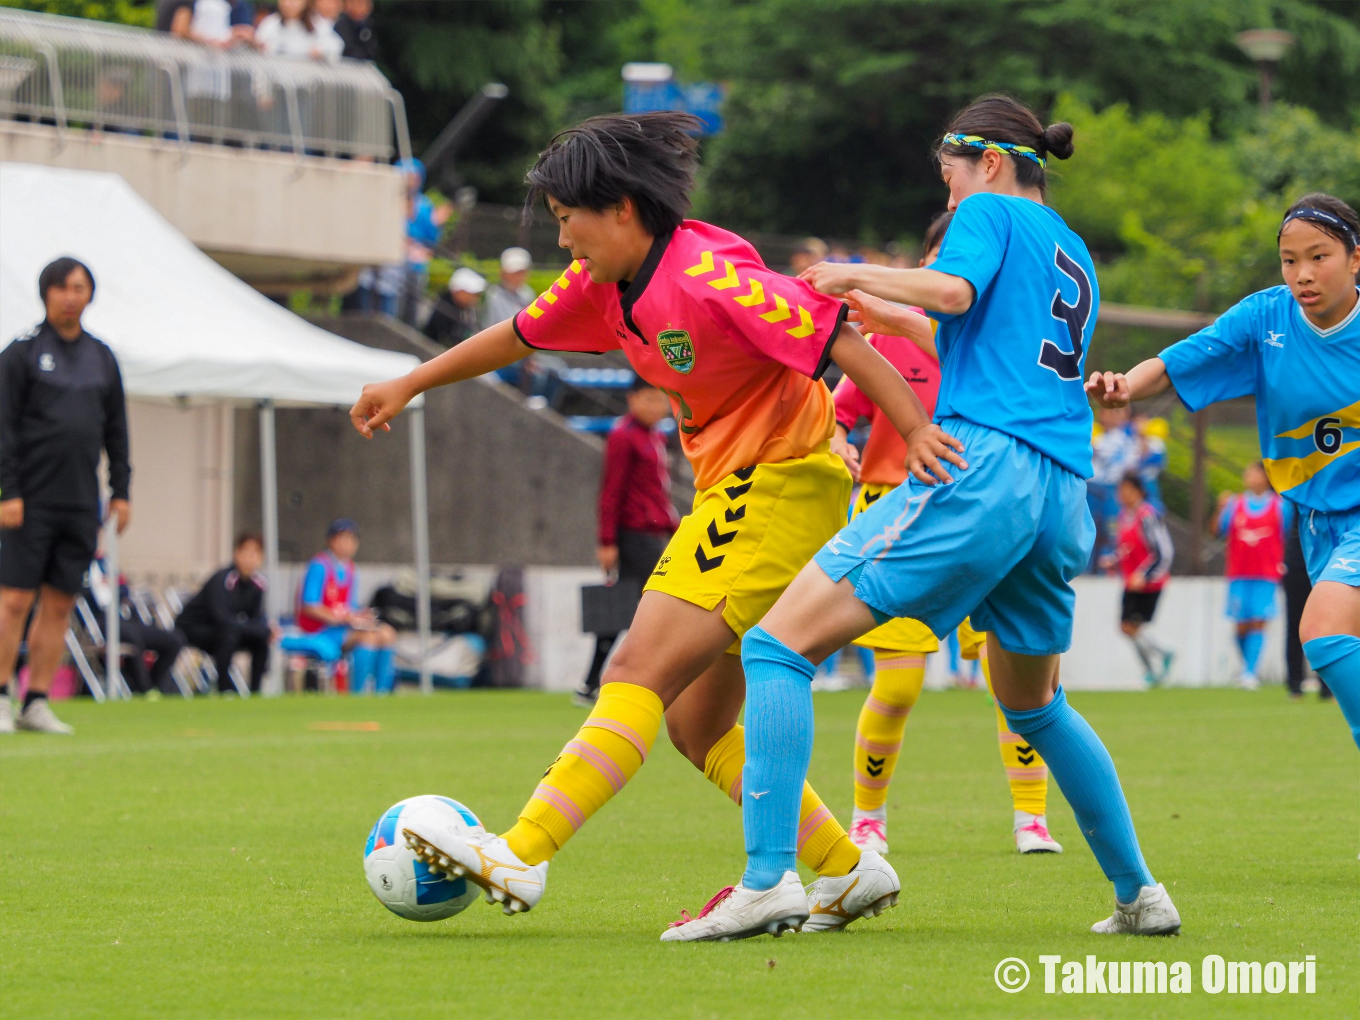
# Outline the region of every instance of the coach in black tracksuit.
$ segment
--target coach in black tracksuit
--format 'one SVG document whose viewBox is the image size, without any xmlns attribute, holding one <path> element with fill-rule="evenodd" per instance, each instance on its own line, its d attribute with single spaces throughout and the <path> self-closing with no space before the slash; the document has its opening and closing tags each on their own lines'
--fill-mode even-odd
<svg viewBox="0 0 1360 1020">
<path fill-rule="evenodd" d="M 30 686 L 17 726 L 51 732 L 70 732 L 52 713 L 45 696 L 64 650 L 64 637 L 74 599 L 96 550 L 100 523 L 100 497 L 97 470 L 102 450 L 109 457 L 110 511 L 122 532 L 130 519 L 129 489 L 130 475 L 127 417 L 120 371 L 111 349 L 82 329 L 81 316 L 95 293 L 90 269 L 74 259 L 64 258 L 49 264 L 39 277 L 39 289 L 47 311 L 44 322 L 0 352 L 0 688 L 0 733 L 10 724 L 9 685 L 28 614 L 36 595 L 42 591 L 29 633 Z"/>
</svg>

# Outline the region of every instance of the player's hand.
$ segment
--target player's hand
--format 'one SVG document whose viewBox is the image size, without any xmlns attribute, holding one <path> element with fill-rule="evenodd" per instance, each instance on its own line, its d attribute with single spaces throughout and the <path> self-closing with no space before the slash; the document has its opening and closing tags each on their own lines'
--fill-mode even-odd
<svg viewBox="0 0 1360 1020">
<path fill-rule="evenodd" d="M 1120 408 L 1128 406 L 1130 402 L 1130 388 L 1125 374 L 1113 372 L 1093 372 L 1085 387 L 1086 393 L 1104 408 Z"/>
<path fill-rule="evenodd" d="M 129 500 L 117 499 L 111 499 L 108 508 L 108 517 L 116 518 L 116 530 L 119 535 L 123 534 L 130 523 L 131 515 L 131 508 Z"/>
<path fill-rule="evenodd" d="M 596 558 L 603 572 L 607 574 L 613 574 L 617 568 L 619 557 L 618 545 L 601 545 L 596 547 Z"/>
<path fill-rule="evenodd" d="M 20 497 L 0 501 L 0 529 L 16 529 L 22 526 L 24 518 L 24 500 Z"/>
<path fill-rule="evenodd" d="M 799 277 L 819 292 L 832 295 L 842 295 L 855 288 L 857 282 L 855 278 L 856 268 L 853 264 L 841 263 L 820 262 L 803 271 Z"/>
<path fill-rule="evenodd" d="M 861 480 L 861 468 L 859 451 L 854 445 L 841 435 L 841 429 L 838 427 L 830 442 L 831 452 L 843 460 L 854 482 L 858 484 Z"/>
<path fill-rule="evenodd" d="M 950 483 L 954 480 L 940 461 L 946 461 L 965 471 L 969 466 L 962 456 L 964 449 L 962 442 L 932 423 L 918 427 L 907 438 L 907 450 L 906 465 L 911 475 L 924 484 L 933 486 L 939 482 Z"/>
<path fill-rule="evenodd" d="M 351 410 L 350 415 L 353 426 L 366 438 L 372 438 L 375 428 L 390 431 L 389 421 L 402 411 L 415 395 L 409 383 L 403 378 L 365 385 L 360 397 Z"/>
<path fill-rule="evenodd" d="M 861 333 L 872 333 L 886 335 L 905 336 L 903 319 L 908 310 L 858 289 L 853 289 L 843 295 L 843 299 L 850 308 L 849 321 L 855 325 Z"/>
<path fill-rule="evenodd" d="M 1146 578 L 1144 574 L 1140 572 L 1136 572 L 1129 576 L 1126 586 L 1128 590 L 1139 593 L 1144 591 L 1146 587 Z"/>
</svg>

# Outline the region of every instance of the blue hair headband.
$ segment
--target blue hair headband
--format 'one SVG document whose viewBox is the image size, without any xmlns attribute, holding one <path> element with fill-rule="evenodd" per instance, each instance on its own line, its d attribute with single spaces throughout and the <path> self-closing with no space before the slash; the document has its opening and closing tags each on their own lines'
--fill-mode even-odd
<svg viewBox="0 0 1360 1020">
<path fill-rule="evenodd" d="M 989 149 L 1003 153 L 1030 159 L 1041 167 L 1046 167 L 1046 159 L 1038 154 L 1034 148 L 1007 142 L 988 140 L 976 135 L 965 135 L 957 133 L 947 133 L 942 140 L 941 145 L 958 145 L 983 149 Z"/>
<path fill-rule="evenodd" d="M 1300 219 L 1317 223 L 1323 223 L 1339 229 L 1350 242 L 1353 247 L 1360 246 L 1360 238 L 1353 227 L 1344 220 L 1334 214 L 1322 209 L 1305 207 L 1289 213 L 1282 222 L 1280 231 L 1282 235 L 1283 227 L 1293 220 Z"/>
</svg>

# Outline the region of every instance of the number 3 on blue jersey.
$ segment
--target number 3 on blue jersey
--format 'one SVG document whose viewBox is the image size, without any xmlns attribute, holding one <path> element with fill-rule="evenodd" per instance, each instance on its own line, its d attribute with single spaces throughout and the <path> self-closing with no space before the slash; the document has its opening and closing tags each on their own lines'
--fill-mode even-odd
<svg viewBox="0 0 1360 1020">
<path fill-rule="evenodd" d="M 1078 291 L 1076 304 L 1069 304 L 1063 299 L 1060 287 L 1055 292 L 1051 309 L 1053 317 L 1066 324 L 1071 351 L 1063 351 L 1051 340 L 1043 339 L 1038 363 L 1054 372 L 1065 381 L 1080 381 L 1083 351 L 1083 336 L 1091 311 L 1093 300 L 1093 289 L 1086 271 L 1055 244 L 1054 262 L 1058 270 L 1074 282 Z"/>
</svg>

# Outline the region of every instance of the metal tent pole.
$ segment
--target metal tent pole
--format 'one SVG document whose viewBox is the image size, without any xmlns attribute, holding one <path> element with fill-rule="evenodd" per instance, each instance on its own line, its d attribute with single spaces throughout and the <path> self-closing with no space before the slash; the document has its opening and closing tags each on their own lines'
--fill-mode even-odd
<svg viewBox="0 0 1360 1020">
<path fill-rule="evenodd" d="M 281 584 L 279 550 L 275 411 L 273 399 L 266 399 L 260 403 L 259 412 L 262 518 L 266 558 L 266 608 L 271 628 L 276 628 L 279 620 L 278 592 Z M 281 694 L 283 686 L 283 664 L 281 650 L 276 641 L 271 643 L 270 666 L 266 681 L 268 694 Z M 219 685 L 227 681 L 227 677 L 219 678 Z"/>
<path fill-rule="evenodd" d="M 428 660 L 431 627 L 428 507 L 424 408 L 418 407 L 410 410 L 410 462 L 415 562 L 420 688 L 423 694 L 432 694 L 432 677 Z"/>
<path fill-rule="evenodd" d="M 125 697 L 125 690 L 120 673 L 121 626 L 117 518 L 116 514 L 110 513 L 104 542 L 105 578 L 109 592 L 109 600 L 105 610 L 105 690 L 110 699 Z M 130 689 L 126 696 L 130 696 Z"/>
</svg>

